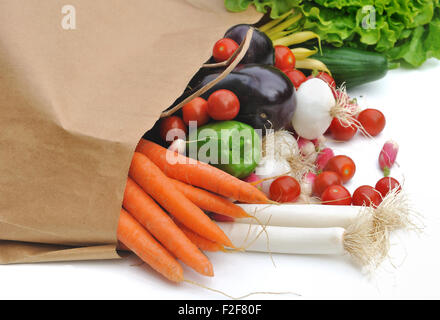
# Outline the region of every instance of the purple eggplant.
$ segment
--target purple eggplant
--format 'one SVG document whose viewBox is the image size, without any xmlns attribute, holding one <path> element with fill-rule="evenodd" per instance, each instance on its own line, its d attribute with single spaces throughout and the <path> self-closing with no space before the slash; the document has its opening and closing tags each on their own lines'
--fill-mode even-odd
<svg viewBox="0 0 440 320">
<path fill-rule="evenodd" d="M 240 63 L 243 64 L 249 64 L 253 63 L 262 64 L 274 65 L 275 61 L 275 57 L 274 48 L 270 39 L 266 34 L 262 32 L 257 29 L 254 30 L 250 45 L 246 54 L 243 58 Z M 251 26 L 247 24 L 240 24 L 230 28 L 225 34 L 223 38 L 229 38 L 233 40 L 239 44 L 243 41 L 245 37 L 247 32 Z"/>
<path fill-rule="evenodd" d="M 296 99 L 295 90 L 289 78 L 282 72 L 278 69 L 270 65 L 252 64 L 239 66 L 224 79 L 218 83 L 212 88 L 202 95 L 206 100 L 212 92 L 221 89 L 226 89 L 235 93 L 240 101 L 240 110 L 238 115 L 234 120 L 240 121 L 250 125 L 256 129 L 272 128 L 275 130 L 288 127 L 296 107 Z M 190 90 L 188 90 L 177 100 L 175 104 L 181 101 L 192 93 L 213 80 L 221 73 L 215 72 L 200 77 L 193 82 L 194 87 Z"/>
</svg>

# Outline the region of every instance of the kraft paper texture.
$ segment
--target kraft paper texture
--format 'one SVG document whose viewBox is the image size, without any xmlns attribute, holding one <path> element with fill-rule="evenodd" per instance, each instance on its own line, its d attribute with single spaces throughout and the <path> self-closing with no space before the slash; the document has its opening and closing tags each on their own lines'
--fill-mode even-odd
<svg viewBox="0 0 440 320">
<path fill-rule="evenodd" d="M 262 16 L 252 9 L 242 13 L 227 13 L 221 0 L 68 0 L 75 13 L 75 29 L 66 29 L 62 22 L 71 11 L 62 11 L 67 2 L 54 0 L 1 0 L 0 5 L 0 263 L 10 263 L 119 258 L 116 249 L 116 230 L 128 169 L 135 146 L 145 131 L 151 128 L 161 112 L 169 106 L 180 96 L 191 77 L 211 54 L 212 46 L 230 26 L 240 23 L 256 23 Z M 71 27 L 73 19 L 66 24 Z"/>
</svg>

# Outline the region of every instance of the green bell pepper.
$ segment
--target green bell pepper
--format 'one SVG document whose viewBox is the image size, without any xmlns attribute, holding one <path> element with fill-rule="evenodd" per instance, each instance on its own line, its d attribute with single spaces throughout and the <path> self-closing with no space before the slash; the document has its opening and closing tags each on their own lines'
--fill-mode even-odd
<svg viewBox="0 0 440 320">
<path fill-rule="evenodd" d="M 188 152 L 189 156 L 200 161 L 208 163 L 236 177 L 241 179 L 245 178 L 253 172 L 261 158 L 261 139 L 254 129 L 249 125 L 236 121 L 221 121 L 207 124 L 189 133 Z"/>
</svg>

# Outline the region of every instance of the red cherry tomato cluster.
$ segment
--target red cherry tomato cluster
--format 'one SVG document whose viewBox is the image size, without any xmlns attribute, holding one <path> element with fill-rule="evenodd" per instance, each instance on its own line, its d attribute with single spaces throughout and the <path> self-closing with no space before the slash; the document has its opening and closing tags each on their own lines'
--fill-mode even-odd
<svg viewBox="0 0 440 320">
<path fill-rule="evenodd" d="M 382 132 L 385 126 L 386 122 L 385 117 L 382 112 L 376 109 L 366 109 L 361 111 L 357 117 L 358 122 L 366 133 L 371 136 L 376 136 Z M 329 132 L 335 140 L 342 141 L 347 141 L 351 139 L 355 135 L 358 130 L 356 126 L 345 123 L 338 119 L 334 118 L 329 128 Z"/>
<path fill-rule="evenodd" d="M 238 115 L 240 108 L 240 103 L 238 97 L 231 91 L 222 89 L 214 92 L 209 96 L 208 100 L 198 97 L 195 98 L 182 107 L 182 118 L 178 116 L 172 116 L 162 119 L 160 123 L 160 135 L 163 140 L 167 142 L 171 142 L 178 138 L 185 138 L 181 136 L 187 134 L 187 127 L 192 121 L 198 127 L 208 123 L 211 119 L 216 120 L 232 120 Z"/>
<path fill-rule="evenodd" d="M 324 171 L 318 175 L 315 179 L 312 189 L 314 195 L 321 197 L 322 193 L 329 187 L 333 185 L 342 185 L 342 180 L 339 175 L 335 172 L 331 171 Z"/>
<path fill-rule="evenodd" d="M 389 177 L 382 178 L 377 182 L 375 187 L 364 185 L 357 188 L 352 195 L 343 185 L 349 181 L 354 175 L 356 171 L 356 166 L 352 159 L 344 155 L 337 155 L 330 159 L 325 166 L 323 171 L 317 175 L 313 183 L 312 190 L 314 195 L 320 198 L 323 204 L 328 205 L 342 205 L 369 206 L 377 207 L 381 203 L 383 198 L 393 189 L 400 191 L 401 188 L 399 183 L 396 179 Z"/>
</svg>

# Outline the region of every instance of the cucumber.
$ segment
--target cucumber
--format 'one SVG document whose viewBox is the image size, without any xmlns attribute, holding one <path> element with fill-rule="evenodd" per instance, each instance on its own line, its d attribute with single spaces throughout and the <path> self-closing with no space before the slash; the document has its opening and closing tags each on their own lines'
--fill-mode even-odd
<svg viewBox="0 0 440 320">
<path fill-rule="evenodd" d="M 323 54 L 317 54 L 312 57 L 323 62 L 331 72 L 338 86 L 345 82 L 346 87 L 349 88 L 383 78 L 386 74 L 388 70 L 388 62 L 385 56 L 379 53 L 351 48 L 323 48 Z"/>
</svg>

